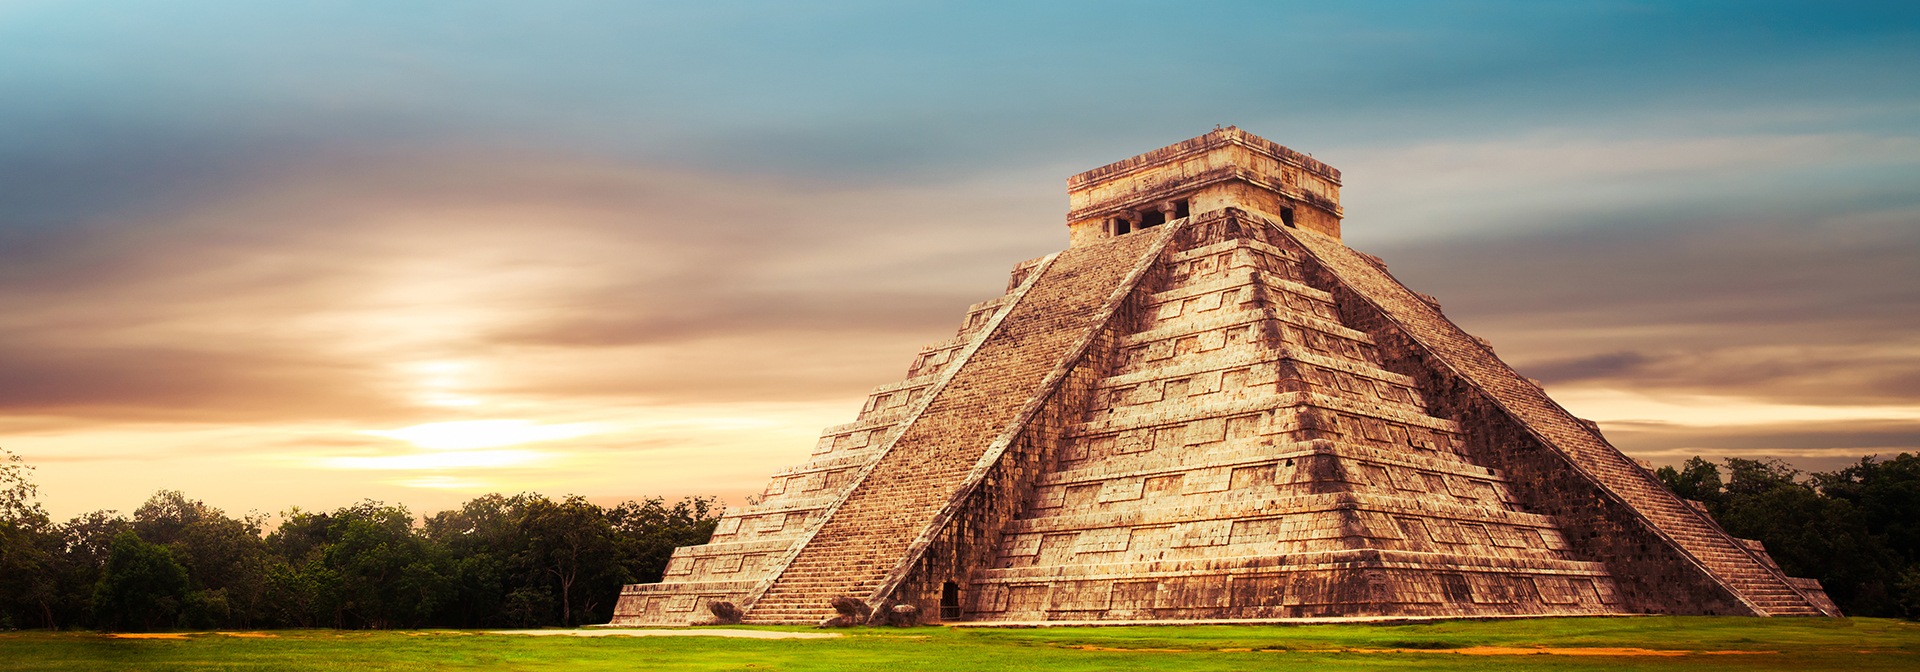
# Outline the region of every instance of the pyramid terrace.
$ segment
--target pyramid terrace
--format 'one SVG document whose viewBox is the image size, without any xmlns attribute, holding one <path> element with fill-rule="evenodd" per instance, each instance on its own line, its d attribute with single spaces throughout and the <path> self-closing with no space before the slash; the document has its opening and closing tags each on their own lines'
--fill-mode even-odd
<svg viewBox="0 0 1920 672">
<path fill-rule="evenodd" d="M 617 605 L 614 625 L 681 625 L 739 618 L 748 623 L 814 624 L 836 617 L 835 597 L 859 619 L 883 620 L 904 604 L 922 620 L 953 622 L 1156 622 L 1348 617 L 1422 617 L 1644 613 L 1770 616 L 1839 616 L 1816 581 L 1785 576 L 1759 543 L 1730 537 L 1698 506 L 1672 495 L 1645 466 L 1611 446 L 1593 423 L 1576 418 L 1444 316 L 1437 301 L 1400 284 L 1381 260 L 1343 245 L 1339 170 L 1231 126 L 1069 178 L 1068 249 L 1014 266 L 1004 295 L 969 306 L 955 335 L 911 356 L 904 379 L 875 387 L 857 418 L 825 429 L 807 461 L 774 473 L 757 503 L 727 511 L 708 544 L 677 549 L 661 583 L 626 586 Z"/>
</svg>

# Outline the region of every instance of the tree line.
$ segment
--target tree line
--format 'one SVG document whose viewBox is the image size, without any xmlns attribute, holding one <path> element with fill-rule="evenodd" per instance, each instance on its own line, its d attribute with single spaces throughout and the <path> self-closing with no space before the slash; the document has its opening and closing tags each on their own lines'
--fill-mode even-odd
<svg viewBox="0 0 1920 672">
<path fill-rule="evenodd" d="M 1838 471 L 1805 474 L 1780 460 L 1724 459 L 1726 469 L 1695 456 L 1678 468 L 1662 467 L 1655 473 L 1677 495 L 1704 503 L 1711 516 L 1732 536 L 1761 541 L 1786 575 L 1817 579 L 1846 615 L 1920 619 L 1920 455 L 1903 453 L 1888 461 L 1869 457 Z"/>
<path fill-rule="evenodd" d="M 37 493 L 20 458 L 0 450 L 0 629 L 31 628 L 126 630 L 301 627 L 362 628 L 568 626 L 609 621 L 620 585 L 659 581 L 674 547 L 707 542 L 721 513 L 713 498 L 687 498 L 670 505 L 657 497 L 603 508 L 575 495 L 556 501 L 538 494 L 484 495 L 451 510 L 417 518 L 405 507 L 368 501 L 322 513 L 291 509 L 270 532 L 261 514 L 234 517 L 176 491 L 159 491 L 129 516 L 101 510 L 56 523 L 36 501 Z M 1720 525 L 1736 537 L 1760 540 L 1788 575 L 1818 579 L 1847 615 L 1920 618 L 1920 455 L 1904 453 L 1884 462 L 1871 457 L 1838 471 L 1805 474 L 1782 461 L 1727 458 L 1723 468 L 1699 457 L 1656 471 L 1660 481 L 1682 497 L 1701 502 Z"/>
<path fill-rule="evenodd" d="M 721 513 L 713 498 L 689 498 L 670 504 L 657 497 L 604 508 L 576 495 L 555 501 L 539 494 L 484 495 L 453 509 L 418 518 L 403 506 L 367 501 L 329 511 L 288 510 L 270 531 L 263 515 L 232 516 L 176 491 L 160 490 L 129 516 L 101 510 L 56 523 L 36 501 L 37 491 L 19 457 L 0 451 L 0 629 L 31 628 L 133 631 L 176 629 L 498 627 L 566 626 L 608 622 L 621 585 L 659 581 L 674 547 L 707 542 Z"/>
</svg>

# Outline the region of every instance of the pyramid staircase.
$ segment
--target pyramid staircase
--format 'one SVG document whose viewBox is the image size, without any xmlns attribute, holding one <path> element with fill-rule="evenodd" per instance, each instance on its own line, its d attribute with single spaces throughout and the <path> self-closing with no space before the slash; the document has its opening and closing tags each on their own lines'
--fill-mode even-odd
<svg viewBox="0 0 1920 672">
<path fill-rule="evenodd" d="M 1730 589 L 1756 615 L 1795 616 L 1839 615 L 1822 593 L 1814 596 L 1784 575 L 1764 552 L 1730 536 L 1702 512 L 1687 504 L 1657 481 L 1653 474 L 1606 442 L 1596 429 L 1576 418 L 1546 396 L 1540 388 L 1501 362 L 1485 345 L 1458 328 L 1433 305 L 1394 280 L 1379 261 L 1348 248 L 1336 240 L 1309 231 L 1287 230 L 1291 241 L 1326 268 L 1334 280 L 1388 318 L 1398 330 L 1432 354 L 1432 358 L 1482 392 L 1544 443 L 1555 448 L 1604 492 L 1616 498 L 1658 536 L 1671 542 L 1710 576 Z"/>
<path fill-rule="evenodd" d="M 932 395 L 916 420 L 877 461 L 813 536 L 798 548 L 787 568 L 760 598 L 750 600 L 748 623 L 817 622 L 833 615 L 827 601 L 837 595 L 870 596 L 899 566 L 915 534 L 927 528 L 1001 435 L 1038 391 L 1047 373 L 1109 315 L 1103 312 L 1116 289 L 1159 238 L 1142 236 L 1120 244 L 1067 250 L 1039 266 L 1029 286 L 987 328 L 991 333 L 959 368 L 954 380 Z"/>
<path fill-rule="evenodd" d="M 1244 213 L 1205 213 L 1160 262 L 1156 279 L 1139 289 L 1137 319 L 1118 340 L 1114 365 L 1076 423 L 1067 428 L 1057 468 L 1038 480 L 1030 508 L 1007 526 L 994 565 L 969 577 L 977 595 L 967 614 L 975 620 L 1142 620 L 1340 616 L 1609 613 L 1616 593 L 1603 565 L 1573 558 L 1553 518 L 1514 510 L 1506 479 L 1463 458 L 1458 424 L 1429 414 L 1413 379 L 1381 369 L 1369 334 L 1346 327 L 1328 293 L 1309 286 L 1298 256 L 1262 242 L 1259 235 L 1225 238 Z"/>
</svg>

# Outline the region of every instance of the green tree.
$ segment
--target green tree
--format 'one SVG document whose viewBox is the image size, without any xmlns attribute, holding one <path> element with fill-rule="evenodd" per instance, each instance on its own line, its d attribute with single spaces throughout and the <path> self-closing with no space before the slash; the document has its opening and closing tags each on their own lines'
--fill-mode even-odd
<svg viewBox="0 0 1920 672">
<path fill-rule="evenodd" d="M 37 501 L 38 489 L 29 476 L 35 467 L 25 463 L 23 459 L 4 448 L 0 448 L 0 519 L 13 520 L 32 515 L 45 515 L 45 511 Z"/>
<path fill-rule="evenodd" d="M 143 540 L 167 546 L 187 570 L 192 590 L 185 609 L 194 627 L 246 627 L 256 623 L 266 610 L 267 574 L 271 559 L 261 534 L 264 517 L 257 514 L 238 519 L 227 516 L 222 510 L 188 498 L 179 491 L 160 490 L 134 512 L 133 527 Z"/>
<path fill-rule="evenodd" d="M 267 594 L 269 603 L 276 606 L 274 616 L 281 622 L 305 628 L 339 625 L 340 603 L 339 596 L 340 578 L 337 572 L 326 566 L 319 555 L 315 554 L 303 560 L 278 561 L 267 569 Z"/>
<path fill-rule="evenodd" d="M 340 612 L 336 624 L 342 628 L 350 622 L 372 628 L 414 627 L 428 620 L 445 595 L 443 557 L 414 529 L 412 516 L 404 506 L 389 506 L 371 500 L 334 512 L 322 556 L 327 567 L 339 575 Z"/>
<path fill-rule="evenodd" d="M 164 546 L 145 542 L 132 532 L 124 532 L 115 537 L 111 553 L 101 579 L 94 592 L 92 603 L 95 623 L 101 628 L 113 630 L 152 630 L 171 626 L 188 592 L 187 573 Z"/>
<path fill-rule="evenodd" d="M 1789 464 L 1777 459 L 1757 460 L 1737 458 L 1725 458 L 1730 475 L 1724 487 L 1727 496 L 1732 497 L 1761 495 L 1783 489 L 1813 490 L 1812 484 L 1799 482 L 1800 471 Z"/>
<path fill-rule="evenodd" d="M 29 477 L 33 467 L 5 449 L 0 449 L 0 627 L 11 628 L 38 625 L 51 628 L 55 625 L 53 608 L 58 592 L 53 570 L 58 558 L 59 534 L 37 499 L 38 490 Z"/>
<path fill-rule="evenodd" d="M 1873 456 L 1864 457 L 1857 464 L 1835 472 L 1813 474 L 1813 480 L 1825 496 L 1851 505 L 1867 533 L 1880 540 L 1887 550 L 1897 557 L 1898 576 L 1892 578 L 1886 597 L 1890 610 L 1887 615 L 1898 615 L 1909 619 L 1920 618 L 1920 455 L 1903 453 L 1890 460 L 1882 461 Z"/>
<path fill-rule="evenodd" d="M 1657 475 L 1677 494 L 1706 503 L 1713 519 L 1734 537 L 1759 540 L 1786 575 L 1816 578 L 1845 613 L 1864 616 L 1901 616 L 1904 586 L 1918 584 L 1903 581 L 1908 564 L 1888 548 L 1882 535 L 1876 534 L 1859 508 L 1846 499 L 1828 494 L 1848 479 L 1832 474 L 1816 474 L 1803 479 L 1800 471 L 1780 460 L 1725 459 L 1728 475 L 1723 481 L 1718 467 L 1695 456 L 1681 470 L 1661 469 Z"/>
<path fill-rule="evenodd" d="M 426 518 L 423 524 L 423 532 L 430 538 L 454 551 L 466 554 L 485 552 L 496 552 L 500 549 L 511 548 L 520 542 L 520 523 L 532 501 L 545 498 L 538 495 L 525 493 L 509 496 L 493 493 L 474 498 L 455 510 L 443 511 Z"/>
<path fill-rule="evenodd" d="M 159 490 L 133 512 L 134 530 L 144 541 L 169 546 L 184 537 L 189 527 L 204 520 L 224 516 L 222 512 L 199 501 L 189 499 L 180 490 Z"/>
<path fill-rule="evenodd" d="M 1899 561 L 1863 524 L 1856 509 L 1847 502 L 1820 496 L 1814 489 L 1803 484 L 1751 478 L 1742 490 L 1729 495 L 1728 502 L 1715 517 L 1726 530 L 1737 537 L 1760 540 L 1787 575 L 1819 578 L 1827 592 L 1846 613 L 1865 616 L 1894 615 L 1893 590 L 1899 574 Z M 1737 475 L 1730 486 L 1741 482 Z"/>
<path fill-rule="evenodd" d="M 525 494 L 505 496 L 496 493 L 480 496 L 463 504 L 459 509 L 440 512 L 425 519 L 423 533 L 448 553 L 449 597 L 441 606 L 436 623 L 460 627 L 527 625 L 526 620 L 537 614 L 534 625 L 549 622 L 551 609 L 524 608 L 510 615 L 507 603 L 510 593 L 522 582 L 510 570 L 510 562 L 526 546 L 519 527 L 528 503 L 538 496 Z"/>
<path fill-rule="evenodd" d="M 59 623 L 60 585 L 60 568 L 62 564 L 62 545 L 58 527 L 41 515 L 31 515 L 20 518 L 0 521 L 0 627 L 30 627 L 57 628 Z"/>
<path fill-rule="evenodd" d="M 110 510 L 101 510 L 78 516 L 59 526 L 58 537 L 53 544 L 53 563 L 47 578 L 54 586 L 47 622 L 48 628 L 82 626 L 92 623 L 92 598 L 110 558 L 114 540 L 118 535 L 131 531 L 130 521 Z"/>
<path fill-rule="evenodd" d="M 265 572 L 268 592 L 285 620 L 305 625 L 381 628 L 414 627 L 429 623 L 452 595 L 447 553 L 415 529 L 411 513 L 405 508 L 369 500 L 328 513 L 309 513 L 292 508 L 265 544 L 278 558 Z"/>
<path fill-rule="evenodd" d="M 562 625 L 576 625 L 575 617 L 590 615 L 605 597 L 587 589 L 590 585 L 624 581 L 628 577 L 619 561 L 614 531 L 603 509 L 578 495 L 570 495 L 558 503 L 542 498 L 530 500 L 520 526 L 527 545 L 521 557 L 523 564 L 548 577 L 558 594 Z"/>
<path fill-rule="evenodd" d="M 662 498 L 654 497 L 637 502 L 627 501 L 608 511 L 609 522 L 619 534 L 624 550 L 622 561 L 633 582 L 648 583 L 661 581 L 674 548 L 707 543 L 718 524 L 721 508 L 716 499 L 704 497 L 685 498 L 668 507 Z"/>
<path fill-rule="evenodd" d="M 1823 494 L 1833 498 L 1849 501 L 1857 507 L 1867 526 L 1874 534 L 1884 536 L 1889 548 L 1900 554 L 1907 563 L 1920 562 L 1920 454 L 1903 453 L 1890 460 L 1882 461 L 1873 456 L 1863 457 L 1857 464 L 1835 472 L 1813 474 L 1813 479 Z"/>
<path fill-rule="evenodd" d="M 502 605 L 502 616 L 505 622 L 514 627 L 533 627 L 552 623 L 555 616 L 555 606 L 558 600 L 544 583 L 518 587 L 507 596 Z"/>
<path fill-rule="evenodd" d="M 1720 503 L 1724 498 L 1723 485 L 1717 466 L 1699 457 L 1695 456 L 1687 460 L 1679 471 L 1671 467 L 1662 467 L 1655 473 L 1667 487 L 1682 498 L 1706 503 L 1710 505 Z"/>
</svg>

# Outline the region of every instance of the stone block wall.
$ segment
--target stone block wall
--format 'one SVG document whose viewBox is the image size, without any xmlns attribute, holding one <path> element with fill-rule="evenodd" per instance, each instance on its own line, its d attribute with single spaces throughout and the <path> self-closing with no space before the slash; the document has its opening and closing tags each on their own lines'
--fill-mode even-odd
<svg viewBox="0 0 1920 672">
<path fill-rule="evenodd" d="M 785 568 L 759 598 L 750 597 L 747 622 L 805 622 L 822 620 L 830 614 L 825 602 L 835 595 L 872 596 L 869 602 L 887 601 L 918 564 L 923 552 L 946 533 L 945 524 L 964 504 L 971 485 L 994 473 L 995 461 L 1020 435 L 1025 419 L 1037 417 L 1049 393 L 1047 382 L 1106 321 L 1109 299 L 1159 237 L 1141 236 L 1102 246 L 1069 250 L 1033 270 L 1025 290 L 1012 298 L 1001 319 L 979 322 L 983 339 L 950 381 L 930 394 L 925 407 L 909 420 L 899 435 L 811 535 L 796 547 Z M 1002 465 L 997 483 L 1012 486 L 1019 476 Z"/>
<path fill-rule="evenodd" d="M 1069 181 L 1069 235 L 1073 246 L 1092 245 L 1121 233 L 1112 228 L 1114 217 L 1131 220 L 1181 202 L 1189 213 L 1211 212 L 1230 207 L 1251 207 L 1274 212 L 1291 211 L 1295 224 L 1338 237 L 1342 212 L 1339 204 L 1340 172 L 1307 156 L 1235 128 L 1227 128 L 1070 177 Z M 1151 225 L 1143 219 L 1135 224 Z"/>
<path fill-rule="evenodd" d="M 911 360 L 905 380 L 874 387 L 854 421 L 824 429 L 807 462 L 775 472 L 755 503 L 725 511 L 709 543 L 675 549 L 661 583 L 626 585 L 616 605 L 613 625 L 682 625 L 709 620 L 705 604 L 713 600 L 749 605 L 785 570 L 796 552 L 795 545 L 818 530 L 831 510 L 847 498 L 856 482 L 900 435 L 915 411 L 925 406 L 929 395 L 958 372 L 953 368 L 986 339 L 988 326 L 1013 304 L 1016 291 L 1029 274 L 1052 257 L 1024 262 L 1017 267 L 1007 295 L 969 306 L 954 338 L 926 346 Z"/>
<path fill-rule="evenodd" d="M 1651 474 L 1605 442 L 1597 428 L 1568 414 L 1532 383 L 1503 364 L 1481 340 L 1468 335 L 1439 313 L 1437 302 L 1408 290 L 1390 277 L 1381 261 L 1311 233 L 1288 229 L 1286 246 L 1317 261 L 1311 283 L 1332 293 L 1350 324 L 1375 336 L 1385 367 L 1419 381 L 1436 414 L 1458 421 L 1467 440 L 1464 451 L 1477 462 L 1520 477 L 1519 504 L 1560 520 L 1579 554 L 1604 564 L 1617 579 L 1627 609 L 1650 613 L 1762 615 L 1838 615 L 1820 607 L 1772 566 L 1769 558 L 1742 545 L 1658 483 Z"/>
<path fill-rule="evenodd" d="M 1380 369 L 1372 335 L 1344 326 L 1331 294 L 1302 283 L 1309 272 L 1294 255 L 1261 241 L 1268 232 L 1240 211 L 1222 210 L 1183 223 L 1180 244 L 1159 260 L 1160 270 L 1135 298 L 1137 309 L 1117 343 L 1111 374 L 1094 384 L 1084 414 L 1064 433 L 1055 468 L 1036 481 L 1029 509 L 1008 524 L 990 570 L 974 573 L 967 617 L 980 620 L 1134 620 L 1366 614 L 1603 613 L 1616 601 L 1612 581 L 1598 565 L 1571 558 L 1555 520 L 1506 508 L 1508 485 L 1498 473 L 1464 462 L 1458 424 L 1428 415 L 1414 379 Z"/>
</svg>

